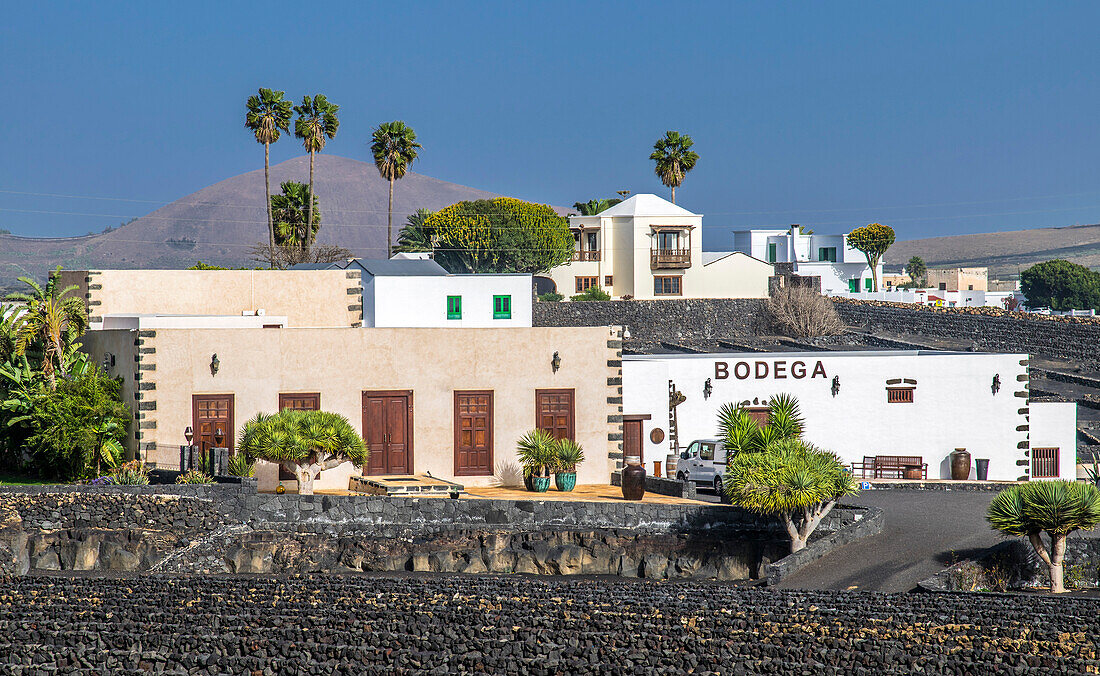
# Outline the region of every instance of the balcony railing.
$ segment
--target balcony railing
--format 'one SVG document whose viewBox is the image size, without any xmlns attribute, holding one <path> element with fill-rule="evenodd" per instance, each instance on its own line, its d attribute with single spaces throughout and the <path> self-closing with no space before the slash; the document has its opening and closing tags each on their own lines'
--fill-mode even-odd
<svg viewBox="0 0 1100 676">
<path fill-rule="evenodd" d="M 662 268 L 683 268 L 690 267 L 691 263 L 691 253 L 690 249 L 653 249 L 651 252 L 651 267 L 655 269 Z"/>
<path fill-rule="evenodd" d="M 582 251 L 574 250 L 571 260 L 574 262 L 599 262 L 601 259 L 601 253 L 599 250 L 591 251 Z"/>
</svg>

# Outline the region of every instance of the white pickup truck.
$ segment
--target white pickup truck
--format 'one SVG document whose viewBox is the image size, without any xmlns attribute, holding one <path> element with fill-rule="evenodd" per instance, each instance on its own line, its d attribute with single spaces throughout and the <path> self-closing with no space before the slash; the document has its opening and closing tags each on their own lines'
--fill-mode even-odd
<svg viewBox="0 0 1100 676">
<path fill-rule="evenodd" d="M 698 484 L 708 485 L 721 494 L 722 480 L 726 470 L 727 454 L 726 449 L 722 441 L 717 439 L 702 439 L 693 441 L 681 454 L 678 465 L 676 478 L 680 481 L 692 481 Z"/>
</svg>

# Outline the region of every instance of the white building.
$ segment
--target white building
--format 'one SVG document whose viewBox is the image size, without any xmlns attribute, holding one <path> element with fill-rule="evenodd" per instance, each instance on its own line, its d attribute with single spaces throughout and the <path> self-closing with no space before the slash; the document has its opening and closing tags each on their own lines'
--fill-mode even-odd
<svg viewBox="0 0 1100 676">
<path fill-rule="evenodd" d="M 973 459 L 989 459 L 989 480 L 1016 480 L 1022 477 L 1076 479 L 1076 404 L 1028 402 L 1028 355 L 908 351 L 671 355 L 624 355 L 623 371 L 624 449 L 641 448 L 644 461 L 664 460 L 670 452 L 670 386 L 687 397 L 675 410 L 680 448 L 695 439 L 716 437 L 718 408 L 729 401 L 764 411 L 770 398 L 782 392 L 797 396 L 805 419 L 804 439 L 839 455 L 845 463 L 860 463 L 865 456 L 887 455 L 920 456 L 927 465 L 928 479 L 951 478 L 950 455 L 955 448 L 965 448 Z"/>
<path fill-rule="evenodd" d="M 1025 298 L 1021 292 L 999 291 L 946 291 L 930 288 L 928 289 L 893 289 L 876 292 L 863 292 L 855 293 L 844 291 L 827 294 L 833 296 L 853 299 L 915 304 L 936 307 L 990 307 L 1005 308 L 1010 297 L 1022 304 Z"/>
<path fill-rule="evenodd" d="M 476 328 L 532 327 L 532 276 L 528 274 L 451 274 L 433 260 L 426 258 L 394 258 L 389 260 L 353 259 L 316 267 L 362 270 L 363 326 L 385 328 L 418 327 Z"/>
<path fill-rule="evenodd" d="M 638 194 L 593 216 L 570 216 L 569 223 L 574 235 L 575 250 L 571 261 L 549 272 L 558 292 L 568 297 L 597 285 L 614 297 L 630 296 L 637 299 L 725 297 L 730 298 L 762 298 L 768 296 L 768 278 L 775 274 L 772 266 L 749 255 L 705 255 L 702 249 L 702 217 L 652 194 Z"/>
<path fill-rule="evenodd" d="M 816 276 L 821 278 L 821 291 L 826 295 L 843 291 L 855 293 L 874 290 L 871 270 L 863 253 L 847 245 L 846 235 L 822 235 L 803 233 L 800 226 L 792 225 L 789 230 L 769 229 L 752 229 L 733 232 L 733 249 L 772 263 L 793 263 L 795 274 L 802 276 Z M 880 262 L 877 271 L 881 279 L 882 269 Z"/>
</svg>

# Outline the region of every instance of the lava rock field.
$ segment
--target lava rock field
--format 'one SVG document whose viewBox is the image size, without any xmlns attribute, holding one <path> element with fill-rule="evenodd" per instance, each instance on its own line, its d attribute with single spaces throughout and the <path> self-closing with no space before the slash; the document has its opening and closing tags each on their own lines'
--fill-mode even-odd
<svg viewBox="0 0 1100 676">
<path fill-rule="evenodd" d="M 1096 636 L 1100 636 L 1100 601 L 1025 595 L 882 594 L 859 592 L 798 592 L 717 584 L 441 575 L 356 575 L 352 576 L 139 576 L 119 578 L 35 576 L 0 578 L 0 672 L 18 674 L 90 673 L 133 674 L 365 674 L 376 673 L 609 674 L 1067 674 L 1099 672 Z"/>
</svg>

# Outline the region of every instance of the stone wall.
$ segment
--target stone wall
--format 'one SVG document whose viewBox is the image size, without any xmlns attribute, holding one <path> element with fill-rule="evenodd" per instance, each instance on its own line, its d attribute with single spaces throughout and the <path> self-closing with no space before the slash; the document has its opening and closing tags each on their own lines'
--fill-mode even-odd
<svg viewBox="0 0 1100 676">
<path fill-rule="evenodd" d="M 642 342 L 711 339 L 737 335 L 753 335 L 758 331 L 761 318 L 762 301 L 758 299 L 685 299 L 681 300 L 649 300 L 536 303 L 533 308 L 533 325 L 541 326 L 626 326 L 633 340 Z"/>
</svg>

